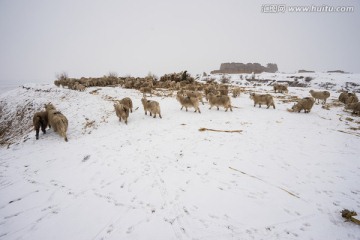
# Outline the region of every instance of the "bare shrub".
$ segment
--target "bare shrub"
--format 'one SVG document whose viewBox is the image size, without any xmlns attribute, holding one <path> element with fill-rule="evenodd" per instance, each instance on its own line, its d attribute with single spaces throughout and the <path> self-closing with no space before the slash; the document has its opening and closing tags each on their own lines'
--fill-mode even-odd
<svg viewBox="0 0 360 240">
<path fill-rule="evenodd" d="M 226 84 L 230 83 L 230 78 L 228 76 L 224 75 L 222 75 L 220 79 L 220 82 L 224 84 Z"/>
<path fill-rule="evenodd" d="M 115 72 L 110 71 L 107 76 L 109 78 L 118 78 L 118 74 Z"/>
<path fill-rule="evenodd" d="M 69 78 L 67 73 L 65 72 L 60 73 L 56 74 L 56 79 L 59 80 L 68 80 Z"/>
</svg>

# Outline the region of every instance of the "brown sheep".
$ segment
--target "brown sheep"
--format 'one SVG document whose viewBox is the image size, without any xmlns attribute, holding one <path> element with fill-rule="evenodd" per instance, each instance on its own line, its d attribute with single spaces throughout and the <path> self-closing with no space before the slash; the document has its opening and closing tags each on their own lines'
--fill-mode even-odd
<svg viewBox="0 0 360 240">
<path fill-rule="evenodd" d="M 129 109 L 132 114 L 133 110 L 133 104 L 131 98 L 127 97 L 124 98 L 119 101 L 117 101 L 121 104 L 125 105 Z"/>
<path fill-rule="evenodd" d="M 49 124 L 54 130 L 54 132 L 56 132 L 61 136 L 65 138 L 63 139 L 67 142 L 68 141 L 66 133 L 67 131 L 68 126 L 68 122 L 67 118 L 50 103 L 49 104 L 45 104 L 45 109 L 47 113 L 48 117 Z"/>
<path fill-rule="evenodd" d="M 186 110 L 186 111 L 191 107 L 195 109 L 195 112 L 197 112 L 201 113 L 199 107 L 199 99 L 196 97 L 183 96 L 179 91 L 177 94 L 176 100 L 177 99 L 179 101 L 182 106 L 180 110 L 182 110 L 184 106 Z"/>
<path fill-rule="evenodd" d="M 217 110 L 219 110 L 219 106 L 223 106 L 225 109 L 225 111 L 227 111 L 229 107 L 232 112 L 232 108 L 230 99 L 227 95 L 223 95 L 217 96 L 212 93 L 209 93 L 207 96 L 210 106 L 209 110 L 210 109 L 214 106 L 218 107 L 217 108 Z"/>
<path fill-rule="evenodd" d="M 360 102 L 356 102 L 358 103 L 350 103 L 346 105 L 345 104 L 345 109 L 349 109 L 353 110 L 352 114 L 360 114 Z"/>
<path fill-rule="evenodd" d="M 240 96 L 241 91 L 240 87 L 236 87 L 232 90 L 233 96 L 233 98 L 235 98 L 239 96 Z"/>
<path fill-rule="evenodd" d="M 301 112 L 299 111 L 304 110 L 305 113 L 309 113 L 311 110 L 315 102 L 314 98 L 310 97 L 306 97 L 302 99 L 301 99 L 296 103 L 298 104 L 294 104 L 291 110 L 289 110 L 287 111 L 294 112 Z"/>
<path fill-rule="evenodd" d="M 36 140 L 40 139 L 39 138 L 39 132 L 40 128 L 45 135 L 46 133 L 46 128 L 48 125 L 48 116 L 46 111 L 42 111 L 40 112 L 36 112 L 33 117 L 33 125 L 36 132 Z"/>
<path fill-rule="evenodd" d="M 75 85 L 76 89 L 76 90 L 81 91 L 85 91 L 86 87 L 82 84 L 77 84 Z"/>
<path fill-rule="evenodd" d="M 117 117 L 118 116 L 120 123 L 122 118 L 125 122 L 125 124 L 127 124 L 129 115 L 129 109 L 126 105 L 119 103 L 115 103 L 114 106 Z"/>
<path fill-rule="evenodd" d="M 339 98 L 338 98 L 340 102 L 347 104 L 359 102 L 359 101 L 355 93 L 342 92 L 339 96 Z"/>
<path fill-rule="evenodd" d="M 202 93 L 201 93 L 197 91 L 185 90 L 187 91 L 180 90 L 182 91 L 177 92 L 180 93 L 186 96 L 191 97 L 198 98 L 199 101 L 204 105 Z"/>
<path fill-rule="evenodd" d="M 288 91 L 288 87 L 286 85 L 275 83 L 273 86 L 273 88 L 276 94 L 277 90 L 279 93 L 283 93 L 283 92 L 287 93 Z"/>
<path fill-rule="evenodd" d="M 150 87 L 142 87 L 138 90 L 142 93 L 143 93 L 144 97 L 146 93 L 149 93 L 151 98 L 152 96 L 152 88 Z"/>
<path fill-rule="evenodd" d="M 251 98 L 254 102 L 254 107 L 258 104 L 260 109 L 261 105 L 262 104 L 268 105 L 267 106 L 267 110 L 272 105 L 275 110 L 275 106 L 273 98 L 270 94 L 259 94 L 251 93 L 250 96 L 250 100 Z"/>
<path fill-rule="evenodd" d="M 161 114 L 160 107 L 159 103 L 157 101 L 149 100 L 148 101 L 145 97 L 141 99 L 141 101 L 143 105 L 145 113 L 146 116 L 148 110 L 150 112 L 150 116 L 155 115 L 152 117 L 156 118 L 156 114 L 158 114 L 160 118 L 162 118 Z"/>
<path fill-rule="evenodd" d="M 315 100 L 315 102 L 317 98 L 319 104 L 320 99 L 323 100 L 322 104 L 325 104 L 326 103 L 326 99 L 330 97 L 330 93 L 327 91 L 318 91 L 310 90 L 309 92 Z"/>
</svg>

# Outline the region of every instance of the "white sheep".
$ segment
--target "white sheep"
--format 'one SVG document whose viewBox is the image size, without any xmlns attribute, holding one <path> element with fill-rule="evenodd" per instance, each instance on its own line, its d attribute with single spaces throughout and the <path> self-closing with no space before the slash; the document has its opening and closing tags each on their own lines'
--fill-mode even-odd
<svg viewBox="0 0 360 240">
<path fill-rule="evenodd" d="M 325 104 L 326 103 L 326 99 L 330 97 L 330 93 L 327 91 L 318 91 L 310 90 L 309 92 L 315 100 L 315 102 L 317 98 L 319 104 L 320 99 L 323 100 L 322 104 Z"/>
<path fill-rule="evenodd" d="M 182 110 L 184 106 L 187 112 L 188 108 L 194 108 L 196 113 L 198 111 L 200 114 L 201 112 L 199 108 L 199 99 L 196 97 L 183 96 L 179 91 L 177 94 L 176 100 L 177 99 L 181 105 L 182 106 L 180 110 Z"/>
<path fill-rule="evenodd" d="M 225 109 L 225 111 L 227 111 L 229 107 L 232 112 L 231 100 L 227 95 L 223 95 L 217 96 L 210 92 L 207 96 L 210 106 L 209 110 L 210 109 L 214 106 L 218 107 L 217 108 L 217 110 L 219 110 L 219 106 L 223 106 Z"/>
<path fill-rule="evenodd" d="M 259 94 L 251 93 L 250 96 L 250 100 L 251 98 L 254 102 L 254 107 L 258 104 L 260 109 L 261 105 L 262 104 L 268 105 L 267 106 L 267 110 L 272 105 L 275 110 L 275 106 L 273 98 L 270 94 Z"/>
<path fill-rule="evenodd" d="M 125 124 L 127 124 L 129 115 L 129 110 L 128 106 L 125 105 L 120 103 L 115 103 L 114 106 L 117 117 L 118 116 L 120 123 L 122 118 L 125 122 Z"/>
<path fill-rule="evenodd" d="M 151 100 L 147 100 L 146 97 L 143 97 L 141 100 L 142 103 L 144 108 L 145 114 L 146 116 L 148 110 L 150 112 L 150 116 L 155 115 L 152 117 L 156 118 L 156 114 L 158 114 L 160 118 L 162 118 L 161 114 L 160 107 L 159 103 L 156 101 Z"/>
</svg>

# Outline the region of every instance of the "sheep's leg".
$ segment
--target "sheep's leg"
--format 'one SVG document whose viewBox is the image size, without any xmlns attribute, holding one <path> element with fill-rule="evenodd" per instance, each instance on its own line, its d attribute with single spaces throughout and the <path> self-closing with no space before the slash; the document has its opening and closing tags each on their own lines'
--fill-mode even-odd
<svg viewBox="0 0 360 240">
<path fill-rule="evenodd" d="M 41 129 L 44 135 L 45 133 L 46 135 L 46 126 L 42 125 L 41 128 Z"/>
<path fill-rule="evenodd" d="M 217 110 L 219 110 L 219 106 L 217 106 Z"/>
<path fill-rule="evenodd" d="M 261 104 L 259 102 L 259 108 L 261 108 Z"/>
<path fill-rule="evenodd" d="M 200 108 L 198 108 L 198 112 L 201 113 Z"/>
<path fill-rule="evenodd" d="M 159 117 L 162 119 L 161 113 L 159 111 Z"/>
<path fill-rule="evenodd" d="M 230 104 L 230 110 L 232 113 L 233 109 L 232 111 L 232 106 Z"/>
<path fill-rule="evenodd" d="M 182 106 L 180 110 L 182 110 L 184 106 Z"/>
<path fill-rule="evenodd" d="M 153 118 L 156 118 L 156 114 L 155 112 Z"/>
<path fill-rule="evenodd" d="M 150 116 L 152 116 L 152 112 L 150 110 Z"/>
<path fill-rule="evenodd" d="M 189 108 L 185 107 L 186 111 L 188 111 L 188 109 Z"/>
<path fill-rule="evenodd" d="M 36 140 L 40 139 L 39 138 L 39 128 L 36 128 Z"/>
</svg>

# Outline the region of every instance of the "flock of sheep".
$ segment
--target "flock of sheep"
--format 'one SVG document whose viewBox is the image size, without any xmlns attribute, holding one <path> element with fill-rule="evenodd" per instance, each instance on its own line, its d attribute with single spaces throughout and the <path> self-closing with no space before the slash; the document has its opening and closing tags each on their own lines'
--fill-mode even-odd
<svg viewBox="0 0 360 240">
<path fill-rule="evenodd" d="M 209 103 L 209 109 L 215 106 L 219 111 L 219 107 L 223 107 L 225 111 L 232 110 L 231 100 L 229 96 L 229 88 L 227 85 L 215 84 L 208 84 L 200 89 L 195 83 L 188 83 L 181 87 L 182 82 L 170 83 L 177 91 L 176 98 L 181 106 L 181 111 L 184 107 L 186 111 L 190 108 L 194 108 L 195 112 L 201 113 L 199 106 L 201 102 L 204 106 L 203 95 Z M 68 126 L 68 119 L 50 103 L 45 105 L 45 111 L 35 113 L 33 119 L 33 123 L 36 134 L 36 139 L 39 139 L 39 132 L 41 127 L 42 132 L 46 133 L 47 126 L 51 127 L 66 141 L 68 141 L 66 133 Z M 315 102 L 321 100 L 324 105 L 331 94 L 327 91 L 319 91 L 309 90 L 311 96 L 301 99 L 288 110 L 290 112 L 301 112 L 303 109 L 306 114 L 310 112 Z M 148 112 L 155 119 L 157 115 L 162 119 L 161 111 L 159 102 L 146 99 L 146 93 L 152 94 L 154 86 L 151 81 L 148 81 L 137 89 L 144 94 L 141 100 L 146 116 Z M 115 112 L 120 122 L 123 120 L 127 125 L 130 112 L 134 111 L 132 101 L 128 96 L 120 100 L 115 101 L 114 105 Z M 352 109 L 354 114 L 360 114 L 360 103 L 355 93 L 342 92 L 339 97 L 339 101 L 345 103 L 345 109 Z M 250 96 L 254 103 L 254 107 L 264 105 L 268 108 L 272 107 L 275 109 L 274 97 L 270 94 L 261 94 L 251 93 Z M 288 92 L 287 86 L 282 84 L 275 83 L 273 86 L 274 92 L 284 93 Z M 242 88 L 236 87 L 232 89 L 232 96 L 236 99 L 240 94 Z M 74 84 L 75 87 L 80 84 Z M 167 79 L 165 84 L 169 82 Z"/>
</svg>

